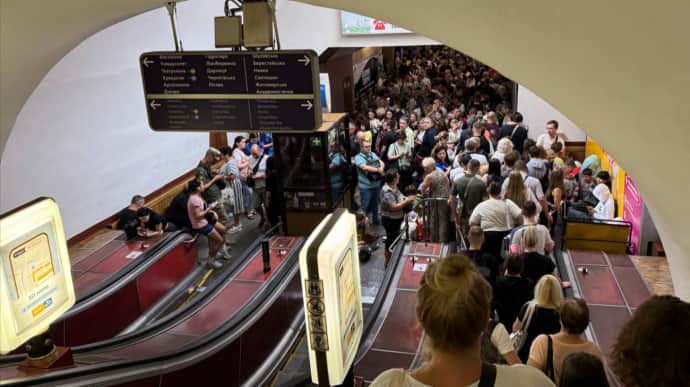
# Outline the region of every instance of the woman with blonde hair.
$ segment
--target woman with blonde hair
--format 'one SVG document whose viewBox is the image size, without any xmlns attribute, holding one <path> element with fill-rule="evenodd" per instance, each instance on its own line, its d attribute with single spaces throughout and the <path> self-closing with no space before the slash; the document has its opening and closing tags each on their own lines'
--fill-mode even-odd
<svg viewBox="0 0 690 387">
<path fill-rule="evenodd" d="M 497 149 L 492 156 L 492 159 L 498 159 L 503 165 L 505 156 L 513 151 L 513 143 L 508 137 L 504 137 L 498 141 L 497 145 Z"/>
<path fill-rule="evenodd" d="M 553 386 L 546 376 L 536 369 L 523 365 L 504 366 L 482 363 L 480 350 L 482 339 L 488 327 L 491 304 L 492 291 L 490 286 L 467 257 L 458 255 L 452 255 L 429 265 L 421 280 L 417 295 L 416 314 L 429 342 L 431 350 L 431 357 L 416 370 L 392 369 L 384 372 L 373 381 L 371 387 L 386 386 L 424 387 L 428 386 L 443 387 L 476 385 L 489 385 L 498 387 L 511 386 Z"/>
<path fill-rule="evenodd" d="M 535 287 L 535 299 L 524 304 L 521 309 L 516 320 L 513 325 L 513 332 L 517 332 L 523 330 L 527 333 L 525 343 L 518 351 L 518 355 L 523 362 L 527 362 L 531 345 L 534 339 L 541 334 L 552 334 L 557 333 L 560 329 L 560 322 L 558 310 L 563 299 L 561 283 L 558 278 L 549 274 L 541 277 Z M 528 323 L 523 329 L 523 322 Z"/>
</svg>

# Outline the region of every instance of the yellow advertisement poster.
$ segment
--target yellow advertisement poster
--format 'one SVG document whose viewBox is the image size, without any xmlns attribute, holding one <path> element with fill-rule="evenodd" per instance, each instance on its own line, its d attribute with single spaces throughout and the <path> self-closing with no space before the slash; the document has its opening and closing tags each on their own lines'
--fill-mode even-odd
<svg viewBox="0 0 690 387">
<path fill-rule="evenodd" d="M 350 247 L 343 256 L 336 266 L 338 275 L 338 294 L 339 308 L 341 327 L 340 331 L 343 335 L 342 340 L 342 349 L 343 359 L 347 359 L 350 351 L 353 350 L 354 337 L 354 333 L 357 327 L 357 309 L 355 303 L 355 287 L 352 257 L 352 250 Z"/>
<path fill-rule="evenodd" d="M 23 343 L 28 339 L 48 329 L 49 325 L 67 311 L 76 302 L 70 269 L 70 263 L 64 229 L 57 205 L 52 198 L 39 198 L 33 201 L 0 215 L 0 354 L 7 353 Z"/>
<path fill-rule="evenodd" d="M 9 252 L 9 265 L 8 276 L 12 301 L 11 305 L 17 332 L 20 333 L 42 318 L 45 311 L 55 304 L 65 301 L 54 299 L 60 284 L 56 281 L 57 263 L 51 248 L 48 235 L 44 233 L 40 233 L 30 239 L 13 247 Z"/>
<path fill-rule="evenodd" d="M 623 217 L 624 197 L 626 174 L 624 170 L 598 143 L 588 136 L 586 142 L 586 148 L 585 152 L 587 157 L 591 155 L 597 155 L 600 161 L 601 169 L 609 172 L 611 177 L 612 191 L 612 195 L 617 204 L 617 210 L 616 217 Z"/>
</svg>

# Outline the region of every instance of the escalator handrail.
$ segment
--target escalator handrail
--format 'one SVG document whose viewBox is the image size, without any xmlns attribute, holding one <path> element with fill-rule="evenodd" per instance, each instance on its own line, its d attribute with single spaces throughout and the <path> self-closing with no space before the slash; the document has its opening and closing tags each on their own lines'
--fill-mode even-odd
<svg viewBox="0 0 690 387">
<path fill-rule="evenodd" d="M 99 286 L 82 299 L 82 301 L 77 303 L 58 319 L 54 324 L 64 321 L 78 314 L 100 302 L 128 284 L 132 280 L 160 259 L 178 245 L 174 242 L 186 235 L 179 231 L 170 234 L 160 241 L 144 254 L 137 257 L 139 263 L 135 263 L 127 265 L 107 280 L 103 281 Z M 20 362 L 26 358 L 26 353 L 0 356 L 0 365 Z"/>
<path fill-rule="evenodd" d="M 192 271 L 153 305 L 125 328 L 116 335 L 115 337 L 124 336 L 139 330 L 155 321 L 157 317 L 163 315 L 166 310 L 176 301 L 208 271 L 205 265 L 197 265 Z"/>
<path fill-rule="evenodd" d="M 201 309 L 210 302 L 224 289 L 224 285 L 234 280 L 242 271 L 245 267 L 251 263 L 251 259 L 256 254 L 261 238 L 258 238 L 247 248 L 241 258 L 237 260 L 224 272 L 225 276 L 218 281 L 205 292 L 203 297 L 197 298 L 194 301 L 167 314 L 163 317 L 156 316 L 157 318 L 153 323 L 144 326 L 140 329 L 132 332 L 94 343 L 87 344 L 83 346 L 73 348 L 73 353 L 91 352 L 105 348 L 111 349 L 116 346 L 118 347 L 131 344 L 168 329 L 173 326 L 179 321 L 192 315 Z M 274 230 L 273 228 L 262 235 L 270 234 Z M 176 299 L 184 295 L 178 293 Z"/>
<path fill-rule="evenodd" d="M 80 299 L 78 303 L 68 310 L 59 320 L 65 320 L 93 306 L 122 288 L 155 263 L 179 244 L 179 240 L 189 235 L 181 231 L 177 231 L 168 235 L 137 258 L 138 263 L 134 262 L 126 265 L 109 278 L 101 282 L 96 289 Z"/>
<path fill-rule="evenodd" d="M 149 326 L 154 321 L 162 323 L 166 320 L 173 320 L 184 311 L 189 310 L 188 306 L 178 308 L 168 313 L 165 313 L 188 287 L 187 281 L 183 281 L 174 288 L 175 292 L 171 291 L 126 328 L 117 336 L 124 336 L 130 333 Z M 254 253 L 258 248 L 262 239 L 271 237 L 280 230 L 281 225 L 280 223 L 267 230 L 258 238 L 253 241 L 245 250 L 240 259 L 236 259 L 231 262 L 229 266 L 221 268 L 226 275 L 217 282 L 207 285 L 205 300 L 210 295 L 215 296 L 217 289 L 228 280 L 232 280 L 249 264 Z M 205 273 L 205 267 L 201 267 L 197 269 Z M 160 318 L 162 314 L 166 314 L 162 319 Z M 206 304 L 199 304 L 202 306 Z"/>
<path fill-rule="evenodd" d="M 388 298 L 395 295 L 395 289 L 396 289 L 403 270 L 405 266 L 405 261 L 403 253 L 407 244 L 407 240 L 402 243 L 398 243 L 397 254 L 393 254 L 391 260 L 393 264 L 390 265 L 385 275 L 374 302 L 368 312 L 363 325 L 362 337 L 358 351 L 353 362 L 354 365 L 358 364 L 366 354 L 374 343 L 378 330 L 376 327 L 382 325 L 382 321 L 379 321 L 380 324 L 376 324 L 381 314 L 387 315 L 390 308 L 390 303 L 385 309 L 384 306 Z"/>
<path fill-rule="evenodd" d="M 234 261 L 234 265 L 229 267 L 225 272 L 226 276 L 200 298 L 198 298 L 193 302 L 188 304 L 169 313 L 162 318 L 157 318 L 161 315 L 152 316 L 156 321 L 135 331 L 96 342 L 73 347 L 71 349 L 73 354 L 77 354 L 94 351 L 113 346 L 128 344 L 146 337 L 157 332 L 164 330 L 173 325 L 178 318 L 182 318 L 194 313 L 201 308 L 221 290 L 224 283 L 233 279 L 238 275 L 245 266 L 249 264 L 257 249 L 260 242 L 257 238 L 246 250 L 241 259 Z M 0 357 L 0 365 L 22 362 L 26 357 L 24 353 L 17 355 L 9 355 Z M 165 295 L 165 298 L 172 294 L 173 302 L 183 296 L 182 294 L 174 294 L 173 291 L 180 290 L 177 286 Z M 162 302 L 168 302 L 171 300 L 167 299 L 159 301 L 152 309 L 157 307 Z M 265 232 L 264 236 L 274 231 L 275 227 Z M 164 308 L 158 307 L 158 312 L 162 313 Z M 181 243 L 185 243 L 189 239 L 184 239 Z M 198 268 L 194 270 L 200 269 L 202 273 L 204 268 Z M 175 244 L 175 248 L 180 244 Z"/>
<path fill-rule="evenodd" d="M 304 313 L 298 313 L 293 320 L 289 327 L 283 335 L 278 344 L 252 375 L 240 385 L 244 387 L 265 386 L 270 384 L 270 382 L 278 371 L 278 367 L 282 364 L 290 353 L 290 349 L 295 347 L 296 344 L 304 334 L 304 330 L 305 318 Z"/>
<path fill-rule="evenodd" d="M 299 241 L 290 254 L 271 277 L 262 285 L 247 303 L 230 318 L 209 334 L 200 337 L 194 342 L 183 346 L 174 352 L 170 352 L 151 358 L 136 360 L 128 360 L 124 359 L 107 363 L 89 365 L 77 368 L 68 368 L 22 380 L 16 380 L 16 385 L 34 384 L 38 383 L 52 385 L 66 383 L 69 379 L 69 386 L 80 386 L 106 385 L 114 382 L 121 383 L 163 373 L 167 373 L 183 368 L 187 365 L 198 362 L 220 350 L 228 344 L 233 342 L 251 327 L 282 294 L 300 269 L 297 263 L 300 247 L 304 241 Z M 12 383 L 12 379 L 4 382 Z"/>
<path fill-rule="evenodd" d="M 280 366 L 284 361 L 290 350 L 295 344 L 299 336 L 293 333 L 299 331 L 304 332 L 304 315 L 302 312 L 300 316 L 296 317 L 289 329 L 283 335 L 279 344 L 264 361 L 260 367 L 251 375 L 243 385 L 248 387 L 262 385 L 268 385 L 270 380 L 274 378 Z M 397 238 L 393 245 L 392 258 L 393 263 L 387 268 L 382 281 L 381 289 L 378 293 L 363 323 L 362 341 L 360 341 L 360 348 L 363 341 L 368 337 L 370 332 L 373 328 L 374 324 L 386 297 L 392 279 L 395 275 L 397 266 L 404 266 L 404 262 L 400 265 L 400 255 L 404 248 L 407 240 L 401 238 Z M 295 329 L 294 324 L 300 324 L 299 329 Z M 354 364 L 359 360 L 356 357 Z M 393 281 L 396 285 L 398 281 Z"/>
</svg>

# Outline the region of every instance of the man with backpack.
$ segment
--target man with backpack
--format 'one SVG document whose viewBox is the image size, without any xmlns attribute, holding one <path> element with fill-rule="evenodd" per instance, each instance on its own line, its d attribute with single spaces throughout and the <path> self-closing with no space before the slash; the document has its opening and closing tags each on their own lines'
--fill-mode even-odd
<svg viewBox="0 0 690 387">
<path fill-rule="evenodd" d="M 528 138 L 528 129 L 524 126 L 522 113 L 514 112 L 509 114 L 508 122 L 500 128 L 499 140 L 504 137 L 510 138 L 514 145 L 514 150 L 518 151 L 521 155 L 523 152 L 524 141 Z"/>
<path fill-rule="evenodd" d="M 465 167 L 465 173 L 454 180 L 448 202 L 455 219 L 456 227 L 460 227 L 463 234 L 465 234 L 469 216 L 477 205 L 483 200 L 486 195 L 486 187 L 483 181 L 477 175 L 480 168 L 480 161 L 471 158 Z"/>
</svg>

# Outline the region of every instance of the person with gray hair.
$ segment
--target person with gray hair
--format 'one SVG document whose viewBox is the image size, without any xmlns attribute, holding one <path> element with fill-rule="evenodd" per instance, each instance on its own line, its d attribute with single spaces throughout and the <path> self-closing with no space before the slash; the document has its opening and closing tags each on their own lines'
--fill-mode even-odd
<svg viewBox="0 0 690 387">
<path fill-rule="evenodd" d="M 433 158 L 428 157 L 422 160 L 422 165 L 424 172 L 424 179 L 421 187 L 421 191 L 425 198 L 436 199 L 445 199 L 449 197 L 450 193 L 450 184 L 448 179 L 444 173 L 436 167 L 436 163 Z M 433 242 L 447 242 L 449 239 L 450 209 L 447 200 L 431 200 L 425 204 L 430 207 L 429 225 Z"/>
<path fill-rule="evenodd" d="M 145 198 L 142 196 L 137 194 L 132 197 L 129 205 L 120 212 L 116 228 L 119 229 L 124 230 L 128 238 L 136 237 L 137 233 L 136 228 L 138 225 L 137 211 L 142 208 L 144 208 L 145 202 Z"/>
<path fill-rule="evenodd" d="M 499 140 L 497 144 L 497 148 L 491 158 L 499 160 L 503 166 L 505 156 L 513 151 L 513 142 L 508 138 L 506 137 Z"/>
<path fill-rule="evenodd" d="M 473 137 L 465 140 L 465 149 L 466 153 L 470 154 L 471 157 L 479 162 L 481 166 L 488 165 L 488 160 L 485 155 L 478 152 L 478 149 L 480 145 L 480 141 L 477 137 Z"/>
</svg>

